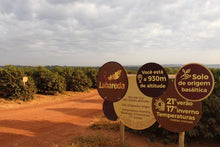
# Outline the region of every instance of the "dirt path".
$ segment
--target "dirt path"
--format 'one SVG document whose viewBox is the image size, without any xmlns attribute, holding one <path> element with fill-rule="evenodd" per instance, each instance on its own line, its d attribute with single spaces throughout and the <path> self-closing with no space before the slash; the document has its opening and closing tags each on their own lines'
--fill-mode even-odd
<svg viewBox="0 0 220 147">
<path fill-rule="evenodd" d="M 103 100 L 99 97 L 96 90 L 92 90 L 91 92 L 75 97 L 66 96 L 64 100 L 57 100 L 54 102 L 43 103 L 39 104 L 27 105 L 25 104 L 19 107 L 11 108 L 0 108 L 0 146 L 7 146 L 14 147 L 21 146 L 23 147 L 28 146 L 44 147 L 57 146 L 62 146 L 66 144 L 70 144 L 74 136 L 83 134 L 88 133 L 87 127 L 90 125 L 92 118 L 102 113 L 102 104 Z"/>
<path fill-rule="evenodd" d="M 70 145 L 74 137 L 79 135 L 86 136 L 90 134 L 94 134 L 101 131 L 95 131 L 87 128 L 101 115 L 103 115 L 102 108 L 103 99 L 98 95 L 97 90 L 90 90 L 90 92 L 81 94 L 75 93 L 66 93 L 66 95 L 50 96 L 40 95 L 36 95 L 37 98 L 32 101 L 22 104 L 10 102 L 5 103 L 4 100 L 0 99 L 0 147 L 62 147 L 66 145 Z M 148 141 L 145 137 L 143 137 L 125 132 L 126 143 L 135 147 L 177 147 L 177 144 L 167 145 L 159 143 L 152 143 Z M 119 139 L 119 132 L 115 132 L 103 131 L 102 134 L 113 136 L 113 138 L 118 137 Z M 207 147 L 211 144 L 206 145 L 196 144 L 192 144 L 190 145 L 186 145 L 186 147 Z M 211 146 L 216 147 L 219 145 L 217 144 Z"/>
</svg>

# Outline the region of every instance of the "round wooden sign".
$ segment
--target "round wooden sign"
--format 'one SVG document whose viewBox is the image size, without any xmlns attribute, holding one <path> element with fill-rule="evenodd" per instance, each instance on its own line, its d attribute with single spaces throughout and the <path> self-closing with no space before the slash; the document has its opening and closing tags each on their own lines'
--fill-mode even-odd
<svg viewBox="0 0 220 147">
<path fill-rule="evenodd" d="M 129 85 L 128 90 L 126 94 L 120 101 L 116 102 L 113 103 L 115 110 L 116 113 L 122 123 L 128 127 L 137 130 L 142 130 L 147 128 L 153 125 L 156 121 L 153 114 L 151 105 L 152 101 L 152 98 L 145 95 L 138 89 L 136 82 L 136 76 L 134 75 L 129 75 L 128 77 L 129 81 Z"/>
<path fill-rule="evenodd" d="M 116 121 L 118 117 L 117 116 L 116 114 L 113 106 L 113 102 L 108 101 L 104 101 L 103 104 L 103 110 L 104 114 L 108 119 L 112 121 Z"/>
<path fill-rule="evenodd" d="M 119 100 L 125 95 L 128 88 L 128 80 L 126 71 L 124 69 L 119 63 L 115 62 L 109 62 L 105 64 L 99 69 L 97 77 L 97 89 L 101 97 L 105 100 L 109 101 L 114 102 Z"/>
<path fill-rule="evenodd" d="M 156 97 L 164 93 L 164 92 L 167 88 L 169 81 L 168 76 L 166 72 L 163 67 L 156 63 L 148 63 L 144 65 L 138 70 L 137 77 L 137 83 L 138 87 L 142 93 L 146 95 L 147 96 L 152 97 Z"/>
<path fill-rule="evenodd" d="M 202 107 L 201 102 L 196 102 L 188 101 L 184 99 L 178 94 L 176 90 L 173 82 L 171 82 L 168 87 L 168 88 L 164 94 L 160 96 L 153 99 L 152 104 L 153 112 L 155 117 L 159 124 L 161 124 L 163 128 L 173 132 L 182 132 L 187 131 L 194 127 L 197 124 L 201 117 L 202 111 Z"/>
<path fill-rule="evenodd" d="M 203 100 L 209 96 L 212 92 L 214 88 L 214 84 L 215 84 L 213 75 L 212 73 L 209 69 L 202 65 L 196 63 L 192 63 L 186 65 L 181 68 L 176 76 L 175 83 L 175 87 L 177 91 L 184 99 L 192 101 L 199 101 Z"/>
</svg>

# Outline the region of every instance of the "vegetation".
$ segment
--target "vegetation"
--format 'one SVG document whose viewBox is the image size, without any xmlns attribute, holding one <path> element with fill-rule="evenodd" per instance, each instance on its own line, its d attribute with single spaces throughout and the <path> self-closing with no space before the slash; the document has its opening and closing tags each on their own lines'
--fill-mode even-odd
<svg viewBox="0 0 220 147">
<path fill-rule="evenodd" d="M 103 116 L 104 117 L 100 117 L 98 121 L 94 123 L 90 126 L 91 129 L 95 129 L 96 131 L 96 129 L 100 130 L 115 131 L 119 131 L 120 129 L 120 121 L 110 121 L 106 118 Z"/>
<path fill-rule="evenodd" d="M 65 89 L 65 79 L 63 77 L 56 73 L 54 73 L 44 67 L 40 66 L 34 69 L 33 70 L 31 77 L 32 76 L 35 82 L 36 88 L 37 86 L 38 93 L 45 94 L 55 94 L 61 92 L 63 92 Z"/>
<path fill-rule="evenodd" d="M 84 136 L 79 136 L 74 138 L 73 141 L 72 145 L 69 147 L 95 147 L 110 146 L 114 146 L 119 144 L 118 140 L 117 138 L 113 138 L 108 136 L 104 136 L 103 134 L 99 133 L 99 134 Z"/>
<path fill-rule="evenodd" d="M 71 72 L 69 76 L 67 76 L 66 80 L 68 87 L 67 87 L 68 89 L 66 90 L 73 91 L 82 91 L 82 92 L 87 90 L 92 86 L 92 82 L 81 68 L 78 68 L 74 69 L 72 73 Z"/>
<path fill-rule="evenodd" d="M 26 101 L 29 99 L 33 99 L 33 96 L 36 91 L 36 89 L 33 81 L 31 77 L 28 76 L 28 80 L 24 85 L 23 78 L 23 77 L 27 76 L 24 71 L 23 69 L 18 68 L 11 66 L 6 66 L 6 68 L 4 69 L 0 69 L 0 88 L 1 96 L 14 100 L 17 99 L 21 100 Z"/>
<path fill-rule="evenodd" d="M 95 88 L 95 85 L 94 87 L 96 80 L 97 70 L 93 68 L 82 68 L 78 67 L 74 68 L 68 67 L 61 68 L 56 67 L 56 68 L 50 70 L 57 73 L 61 76 L 65 78 L 66 88 L 67 91 L 80 91 L 82 92 L 88 90 L 90 88 Z"/>
<path fill-rule="evenodd" d="M 53 94 L 61 93 L 65 90 L 70 91 L 85 91 L 91 88 L 96 88 L 96 77 L 98 70 L 94 68 L 88 67 L 81 68 L 77 67 L 67 67 L 53 66 L 55 67 L 48 66 L 47 68 L 42 66 L 34 67 L 21 67 L 13 66 L 9 65 L 2 68 L 0 68 L 0 95 L 6 98 L 13 99 L 17 99 L 25 101 L 33 98 L 34 93 L 49 94 Z M 28 76 L 28 80 L 25 86 L 22 80 L 24 76 Z"/>
</svg>

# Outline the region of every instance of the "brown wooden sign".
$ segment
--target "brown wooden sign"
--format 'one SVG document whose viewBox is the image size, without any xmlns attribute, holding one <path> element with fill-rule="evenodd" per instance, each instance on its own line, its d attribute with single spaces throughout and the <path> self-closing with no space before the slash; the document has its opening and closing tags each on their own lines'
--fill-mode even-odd
<svg viewBox="0 0 220 147">
<path fill-rule="evenodd" d="M 168 88 L 164 94 L 160 96 L 153 99 L 152 103 L 152 107 L 154 115 L 159 124 L 161 124 L 163 128 L 173 132 L 182 132 L 187 131 L 194 127 L 197 124 L 201 117 L 202 111 L 202 106 L 200 101 L 196 102 L 188 101 L 184 99 L 178 94 L 176 90 L 173 82 L 171 82 L 168 87 Z"/>
<path fill-rule="evenodd" d="M 104 101 L 103 104 L 103 112 L 106 117 L 110 120 L 112 121 L 116 121 L 118 117 L 117 116 L 114 109 L 113 104 L 113 102 L 108 101 Z"/>
<path fill-rule="evenodd" d="M 215 81 L 214 83 L 214 78 L 212 73 L 209 69 L 202 65 L 196 63 L 192 63 L 184 66 L 180 69 L 176 77 L 175 84 L 176 89 L 179 94 L 180 95 L 187 100 L 194 101 L 200 101 L 206 98 L 212 93 L 214 87 Z"/>
<path fill-rule="evenodd" d="M 169 81 L 168 76 L 166 72 L 163 67 L 156 63 L 148 63 L 144 65 L 138 70 L 137 77 L 137 84 L 141 92 L 147 96 L 152 97 L 156 97 L 164 93 L 164 92 L 167 88 L 168 84 Z"/>
<path fill-rule="evenodd" d="M 97 89 L 101 97 L 105 100 L 109 101 L 114 102 L 119 100 L 125 95 L 128 88 L 128 80 L 126 71 L 124 69 L 119 63 L 115 62 L 109 62 L 105 64 L 99 69 L 99 71 L 97 77 Z"/>
</svg>

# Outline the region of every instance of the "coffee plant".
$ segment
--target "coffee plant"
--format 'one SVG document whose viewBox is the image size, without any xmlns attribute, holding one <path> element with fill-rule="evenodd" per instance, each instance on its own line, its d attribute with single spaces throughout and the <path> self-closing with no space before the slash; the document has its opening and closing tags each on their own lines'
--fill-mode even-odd
<svg viewBox="0 0 220 147">
<path fill-rule="evenodd" d="M 13 66 L 6 66 L 6 69 L 0 69 L 0 90 L 1 96 L 10 99 L 17 99 L 21 100 L 26 101 L 30 99 L 33 99 L 34 94 L 36 91 L 36 89 L 33 81 L 31 77 L 28 77 L 28 81 L 24 84 L 23 79 L 24 76 L 28 76 L 24 73 L 24 70 L 20 68 L 17 68 Z"/>
<path fill-rule="evenodd" d="M 92 82 L 81 68 L 74 68 L 66 67 L 63 72 L 62 75 L 65 79 L 66 83 L 66 90 L 71 91 L 85 91 L 89 89 L 92 85 Z"/>
<path fill-rule="evenodd" d="M 94 68 L 88 67 L 89 68 L 84 68 L 83 70 L 87 76 L 91 81 L 92 83 L 90 87 L 88 88 L 96 88 L 96 81 L 98 70 Z"/>
<path fill-rule="evenodd" d="M 60 92 L 60 93 L 64 91 L 66 86 L 65 85 L 65 79 L 57 73 L 54 73 L 44 67 L 40 66 L 36 68 L 35 68 L 33 73 L 32 75 L 35 82 L 36 88 L 37 86 L 38 93 L 45 94 L 55 94 Z"/>
</svg>

